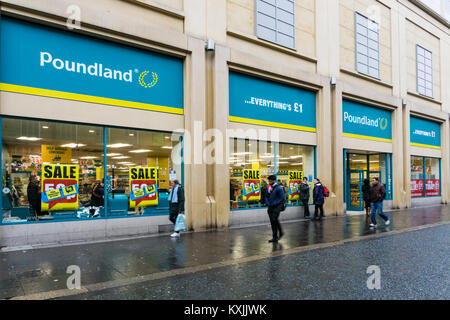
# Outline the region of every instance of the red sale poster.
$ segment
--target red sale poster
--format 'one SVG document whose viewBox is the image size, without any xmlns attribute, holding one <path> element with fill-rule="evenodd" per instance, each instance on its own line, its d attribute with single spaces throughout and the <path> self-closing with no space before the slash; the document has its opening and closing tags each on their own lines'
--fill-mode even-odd
<svg viewBox="0 0 450 320">
<path fill-rule="evenodd" d="M 438 179 L 427 179 L 425 180 L 426 190 L 426 196 L 440 196 L 440 180 Z"/>
<path fill-rule="evenodd" d="M 411 197 L 423 197 L 425 196 L 424 191 L 424 183 L 423 179 L 411 179 Z"/>
</svg>

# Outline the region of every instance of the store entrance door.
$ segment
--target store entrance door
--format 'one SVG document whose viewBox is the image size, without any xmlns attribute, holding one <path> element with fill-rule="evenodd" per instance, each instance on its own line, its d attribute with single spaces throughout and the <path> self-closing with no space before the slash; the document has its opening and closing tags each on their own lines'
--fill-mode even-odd
<svg viewBox="0 0 450 320">
<path fill-rule="evenodd" d="M 391 169 L 391 162 L 389 154 L 385 154 L 366 151 L 348 150 L 344 153 L 345 159 L 344 161 L 345 165 L 344 185 L 345 187 L 344 200 L 349 211 L 364 211 L 364 198 L 362 192 L 362 188 L 365 179 L 368 179 L 372 185 L 372 179 L 376 177 L 379 179 L 380 183 L 384 184 L 386 188 L 386 200 L 392 200 Z"/>
<path fill-rule="evenodd" d="M 348 210 L 353 211 L 364 211 L 364 204 L 362 192 L 362 186 L 364 181 L 365 175 L 365 171 L 361 170 L 353 170 L 349 171 L 349 175 L 348 180 L 349 184 L 348 188 L 349 192 L 349 199 L 348 200 L 349 206 Z"/>
</svg>

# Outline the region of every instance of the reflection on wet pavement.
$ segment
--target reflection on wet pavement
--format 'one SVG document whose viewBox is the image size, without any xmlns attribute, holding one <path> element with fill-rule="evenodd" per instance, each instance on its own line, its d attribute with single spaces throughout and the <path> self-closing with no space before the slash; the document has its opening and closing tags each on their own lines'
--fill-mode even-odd
<svg viewBox="0 0 450 320">
<path fill-rule="evenodd" d="M 133 277 L 183 268 L 233 260 L 274 252 L 278 253 L 288 249 L 316 244 L 333 242 L 372 234 L 404 229 L 429 224 L 450 221 L 449 205 L 389 212 L 392 224 L 386 227 L 380 218 L 377 230 L 369 229 L 369 221 L 365 215 L 357 216 L 329 217 L 320 222 L 307 220 L 289 223 L 283 223 L 284 237 L 279 243 L 268 243 L 267 240 L 271 238 L 271 230 L 269 224 L 255 227 L 193 233 L 185 233 L 178 240 L 163 236 L 89 244 L 77 245 L 21 251 L 4 252 L 0 253 L 0 298 L 7 298 L 52 290 L 65 289 L 68 276 L 66 270 L 69 265 L 78 265 L 81 269 L 81 283 L 85 285 Z M 276 270 L 271 269 L 272 263 L 268 263 L 266 271 L 268 277 L 277 278 Z"/>
</svg>

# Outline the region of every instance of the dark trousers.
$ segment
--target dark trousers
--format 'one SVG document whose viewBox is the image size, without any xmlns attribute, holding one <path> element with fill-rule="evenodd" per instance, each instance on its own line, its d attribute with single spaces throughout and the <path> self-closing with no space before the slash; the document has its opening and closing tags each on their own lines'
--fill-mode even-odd
<svg viewBox="0 0 450 320">
<path fill-rule="evenodd" d="M 169 206 L 169 219 L 174 225 L 176 222 L 176 220 L 178 216 L 179 210 L 179 204 L 177 203 L 170 203 Z"/>
<path fill-rule="evenodd" d="M 317 218 L 318 214 L 319 210 L 320 212 L 320 217 L 321 219 L 324 215 L 323 204 L 321 205 L 316 204 L 315 207 L 314 218 Z"/>
<path fill-rule="evenodd" d="M 272 229 L 273 237 L 274 239 L 281 235 L 282 231 L 281 226 L 278 219 L 281 211 L 281 208 L 282 204 L 278 204 L 280 205 L 273 206 L 269 206 L 268 211 L 268 213 Z"/>
<path fill-rule="evenodd" d="M 309 200 L 302 200 L 303 205 L 304 209 L 304 215 L 305 217 L 310 216 L 309 207 Z"/>
</svg>

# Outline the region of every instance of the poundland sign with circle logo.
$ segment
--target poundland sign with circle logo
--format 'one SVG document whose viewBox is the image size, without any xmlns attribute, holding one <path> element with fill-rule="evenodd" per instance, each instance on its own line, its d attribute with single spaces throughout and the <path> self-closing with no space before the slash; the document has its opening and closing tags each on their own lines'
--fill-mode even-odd
<svg viewBox="0 0 450 320">
<path fill-rule="evenodd" d="M 392 142 L 391 112 L 386 110 L 346 100 L 343 100 L 343 106 L 342 110 L 343 118 L 343 136 L 361 139 L 386 142 Z"/>
<path fill-rule="evenodd" d="M 111 105 L 179 114 L 183 114 L 183 64 L 182 60 L 111 42 L 77 34 L 73 32 L 61 30 L 10 18 L 2 18 L 0 25 L 0 90 Z"/>
</svg>

